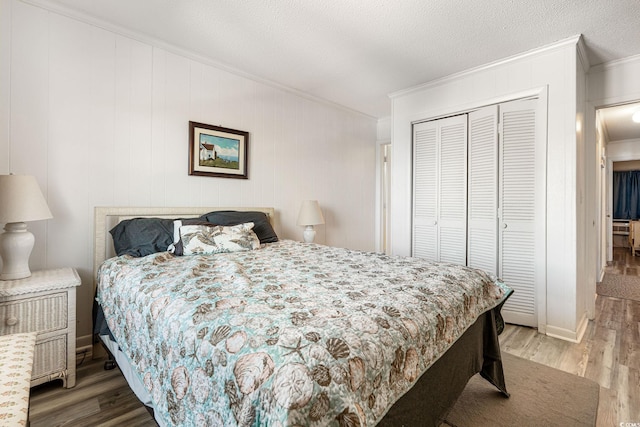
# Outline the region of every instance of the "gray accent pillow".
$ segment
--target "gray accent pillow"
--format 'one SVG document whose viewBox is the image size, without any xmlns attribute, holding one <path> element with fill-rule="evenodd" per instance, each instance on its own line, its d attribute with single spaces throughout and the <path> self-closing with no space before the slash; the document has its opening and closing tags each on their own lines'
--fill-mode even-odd
<svg viewBox="0 0 640 427">
<path fill-rule="evenodd" d="M 151 218 L 134 218 L 122 221 L 110 230 L 113 240 L 114 248 L 118 256 L 127 254 L 136 257 L 140 257 L 167 250 L 167 248 L 173 241 L 173 219 Z"/>
</svg>

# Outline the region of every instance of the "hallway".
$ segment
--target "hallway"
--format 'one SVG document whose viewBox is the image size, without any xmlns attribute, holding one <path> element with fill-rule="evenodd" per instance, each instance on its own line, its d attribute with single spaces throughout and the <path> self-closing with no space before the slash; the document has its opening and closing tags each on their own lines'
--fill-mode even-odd
<svg viewBox="0 0 640 427">
<path fill-rule="evenodd" d="M 632 256 L 630 248 L 617 247 L 613 247 L 613 260 L 606 265 L 605 273 L 629 276 L 633 276 L 640 277 L 640 255 Z"/>
</svg>

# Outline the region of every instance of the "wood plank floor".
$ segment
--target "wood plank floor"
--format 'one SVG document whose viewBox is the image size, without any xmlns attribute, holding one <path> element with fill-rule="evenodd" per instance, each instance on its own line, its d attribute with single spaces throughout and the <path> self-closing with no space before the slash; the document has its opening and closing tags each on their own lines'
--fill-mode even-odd
<svg viewBox="0 0 640 427">
<path fill-rule="evenodd" d="M 508 325 L 500 338 L 502 350 L 527 359 L 596 381 L 601 385 L 597 425 L 603 427 L 618 426 L 622 423 L 637 423 L 632 425 L 640 425 L 640 302 L 599 296 L 596 303 L 596 319 L 590 321 L 582 343 L 576 344 L 539 334 L 535 329 Z M 118 369 L 103 371 L 103 360 L 84 361 L 78 368 L 76 386 L 71 389 L 63 389 L 58 381 L 32 388 L 30 407 L 31 427 L 76 426 L 156 426 L 154 420 L 130 390 Z M 640 269 L 627 268 L 630 273 Z M 635 257 L 640 265 L 640 257 Z M 637 262 L 633 259 L 624 262 Z"/>
<path fill-rule="evenodd" d="M 147 426 L 152 427 L 157 426 L 153 418 L 131 390 L 118 369 L 104 371 L 104 358 L 83 362 L 77 369 L 77 382 L 74 388 L 66 389 L 61 386 L 61 381 L 55 381 L 35 387 L 31 390 L 29 418 L 31 427 L 79 426 Z"/>
<path fill-rule="evenodd" d="M 607 427 L 625 425 L 620 423 L 635 423 L 640 426 L 640 302 L 607 297 L 598 296 L 596 303 L 596 318 L 588 324 L 587 330 L 581 343 L 575 344 L 537 333 L 536 329 L 507 325 L 500 339 L 502 351 L 580 376 L 588 378 L 600 384 L 600 393 L 597 426 Z"/>
<path fill-rule="evenodd" d="M 604 427 L 624 425 L 640 425 L 640 302 L 622 299 L 598 296 L 596 303 L 596 318 L 590 321 L 581 343 L 575 344 L 540 334 L 534 329 L 508 325 L 500 338 L 501 350 L 527 359 L 593 380 L 601 385 L 597 425 Z M 633 256 L 628 248 L 614 248 L 613 261 L 604 269 L 607 273 L 638 277 L 638 286 L 640 286 L 640 256 Z"/>
</svg>

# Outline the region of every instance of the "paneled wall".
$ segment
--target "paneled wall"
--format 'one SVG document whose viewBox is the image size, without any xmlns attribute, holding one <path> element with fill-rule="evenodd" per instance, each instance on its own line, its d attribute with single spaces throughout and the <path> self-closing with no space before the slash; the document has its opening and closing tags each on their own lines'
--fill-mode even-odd
<svg viewBox="0 0 640 427">
<path fill-rule="evenodd" d="M 15 0 L 0 0 L 0 173 L 35 174 L 55 218 L 29 224 L 37 240 L 31 259 L 32 269 L 72 266 L 79 270 L 83 282 L 78 295 L 78 336 L 87 340 L 91 329 L 93 208 L 97 206 L 273 206 L 276 210 L 276 230 L 281 237 L 301 240 L 302 229 L 295 224 L 299 206 L 303 199 L 319 199 L 327 225 L 318 227 L 317 242 L 358 249 L 374 250 L 376 122 L 373 118 L 214 67 L 213 63 L 185 52 L 129 36 Z M 191 120 L 250 132 L 248 180 L 187 176 L 188 124 Z"/>
<path fill-rule="evenodd" d="M 595 304 L 596 262 L 596 215 L 595 182 L 592 171 L 596 168 L 596 152 L 595 145 L 587 144 L 586 133 L 586 121 L 587 73 L 589 66 L 581 55 L 578 55 L 575 64 L 575 79 L 576 101 L 575 125 L 576 163 L 576 279 L 575 289 L 576 309 L 575 313 L 578 337 L 582 336 L 586 330 L 588 318 L 592 318 L 596 314 L 590 310 L 589 302 Z"/>
</svg>

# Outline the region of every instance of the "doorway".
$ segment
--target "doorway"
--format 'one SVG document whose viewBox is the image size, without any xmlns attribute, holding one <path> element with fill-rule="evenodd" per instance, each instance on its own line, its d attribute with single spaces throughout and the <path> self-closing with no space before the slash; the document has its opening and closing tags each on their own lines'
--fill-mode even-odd
<svg viewBox="0 0 640 427">
<path fill-rule="evenodd" d="M 389 209 L 390 205 L 391 171 L 391 143 L 384 143 L 379 145 L 380 171 L 380 180 L 379 184 L 380 194 L 380 203 L 379 207 L 380 215 L 380 251 L 386 254 L 390 254 L 390 218 Z"/>
<path fill-rule="evenodd" d="M 640 101 L 603 108 L 596 110 L 596 141 L 600 154 L 600 192 L 601 232 L 599 236 L 600 243 L 599 247 L 600 283 L 597 287 L 597 294 L 625 298 L 625 288 L 640 288 L 640 251 L 634 251 L 634 223 L 636 231 L 635 245 L 640 246 L 640 222 L 634 222 L 640 219 L 640 205 L 636 201 L 640 196 L 640 186 L 636 186 L 633 180 L 640 177 Z M 636 114 L 637 123 L 631 118 Z M 606 287 L 607 293 L 602 292 Z"/>
<path fill-rule="evenodd" d="M 639 219 L 634 217 L 640 215 L 627 209 L 614 206 L 614 171 L 622 172 L 636 169 L 640 171 L 640 122 L 634 122 L 632 116 L 640 111 L 640 102 L 601 108 L 596 111 L 596 141 L 600 155 L 600 206 L 602 231 L 599 236 L 601 257 L 599 257 L 600 271 L 602 272 L 608 263 L 613 261 L 613 246 L 624 246 L 624 231 L 620 231 L 620 227 L 630 220 Z M 616 226 L 614 231 L 614 222 Z"/>
</svg>

